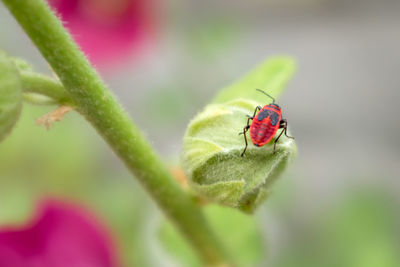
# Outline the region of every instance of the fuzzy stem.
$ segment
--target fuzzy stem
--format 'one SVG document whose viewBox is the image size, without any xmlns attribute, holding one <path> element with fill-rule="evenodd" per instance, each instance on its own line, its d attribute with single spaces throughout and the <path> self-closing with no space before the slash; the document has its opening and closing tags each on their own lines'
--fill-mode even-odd
<svg viewBox="0 0 400 267">
<path fill-rule="evenodd" d="M 60 22 L 47 5 L 44 0 L 2 0 L 54 70 L 76 105 L 76 109 L 92 124 L 117 155 L 121 158 L 129 169 L 140 181 L 160 207 L 171 219 L 192 245 L 207 266 L 221 266 L 227 263 L 223 250 L 210 229 L 201 210 L 179 186 L 174 180 L 145 138 L 133 124 L 127 114 L 105 85 L 99 76 L 65 30 Z"/>
<path fill-rule="evenodd" d="M 22 85 L 22 89 L 24 93 L 34 93 L 46 96 L 52 99 L 56 103 L 60 105 L 65 105 L 74 106 L 74 102 L 69 94 L 65 89 L 61 82 L 55 79 L 49 77 L 45 75 L 34 73 L 30 71 L 21 71 L 20 76 Z"/>
</svg>

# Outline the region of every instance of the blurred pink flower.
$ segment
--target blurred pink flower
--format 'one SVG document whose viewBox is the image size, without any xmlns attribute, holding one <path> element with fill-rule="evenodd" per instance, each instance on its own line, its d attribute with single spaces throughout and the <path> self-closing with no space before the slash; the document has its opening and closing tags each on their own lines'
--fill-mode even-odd
<svg viewBox="0 0 400 267">
<path fill-rule="evenodd" d="M 147 44 L 152 34 L 153 24 L 154 19 L 152 1 L 146 0 L 48 0 L 49 4 L 55 9 L 65 23 L 64 24 L 69 30 L 73 37 L 91 61 L 97 65 L 103 66 L 118 62 L 124 59 L 132 53 L 141 51 L 145 44 Z"/>
<path fill-rule="evenodd" d="M 92 216 L 78 207 L 54 201 L 46 201 L 41 208 L 37 219 L 25 227 L 18 229 L 14 228 L 0 229 L 0 267 L 113 267 L 117 266 L 116 256 L 113 252 L 111 240 L 106 232 Z"/>
</svg>

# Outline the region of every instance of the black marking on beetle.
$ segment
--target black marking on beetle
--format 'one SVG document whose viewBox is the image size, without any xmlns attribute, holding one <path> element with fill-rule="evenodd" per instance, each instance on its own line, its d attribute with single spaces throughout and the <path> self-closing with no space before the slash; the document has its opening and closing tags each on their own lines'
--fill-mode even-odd
<svg viewBox="0 0 400 267">
<path fill-rule="evenodd" d="M 271 115 L 271 113 L 273 113 L 272 111 L 265 109 L 263 110 L 258 114 L 257 119 L 259 121 L 261 121 Z"/>
<path fill-rule="evenodd" d="M 278 111 L 280 111 L 280 107 L 278 105 L 274 104 L 270 104 L 270 105 L 267 106 L 271 108 L 272 108 Z"/>
<path fill-rule="evenodd" d="M 278 122 L 279 120 L 279 115 L 277 113 L 273 112 L 272 113 L 270 117 L 271 123 L 274 127 Z"/>
<path fill-rule="evenodd" d="M 273 103 L 269 105 L 272 106 L 273 106 L 279 109 L 280 109 L 280 106 L 278 104 L 274 103 Z"/>
</svg>

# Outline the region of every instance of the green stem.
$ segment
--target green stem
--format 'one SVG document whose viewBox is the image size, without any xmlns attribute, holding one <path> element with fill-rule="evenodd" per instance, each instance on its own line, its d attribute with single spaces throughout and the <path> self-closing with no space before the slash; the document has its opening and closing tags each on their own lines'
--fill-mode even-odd
<svg viewBox="0 0 400 267">
<path fill-rule="evenodd" d="M 73 41 L 62 25 L 43 0 L 2 0 L 29 36 L 57 74 L 76 105 L 76 109 L 93 125 L 115 152 L 124 162 L 131 172 L 137 177 L 161 208 L 171 219 L 192 245 L 206 264 L 210 266 L 222 265 L 228 263 L 223 250 L 210 229 L 201 210 L 179 186 L 168 171 L 147 141 L 135 126 L 95 71 Z"/>
<path fill-rule="evenodd" d="M 45 75 L 34 73 L 30 71 L 20 71 L 20 76 L 22 85 L 22 89 L 24 93 L 34 93 L 46 96 L 52 99 L 56 104 L 64 105 L 75 106 L 73 101 L 68 93 L 65 89 L 61 82 L 55 79 L 49 77 Z"/>
</svg>

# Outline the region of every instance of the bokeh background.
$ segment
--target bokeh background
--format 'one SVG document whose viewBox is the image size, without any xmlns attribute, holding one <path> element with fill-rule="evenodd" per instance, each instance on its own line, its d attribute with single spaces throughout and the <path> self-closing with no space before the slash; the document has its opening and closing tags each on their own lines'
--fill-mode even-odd
<svg viewBox="0 0 400 267">
<path fill-rule="evenodd" d="M 374 1 L 370 0 L 298 0 L 201 1 L 187 0 L 142 1 L 136 0 L 134 6 L 124 6 L 125 1 L 85 1 L 81 11 L 72 10 L 64 20 L 77 19 L 69 24 L 75 37 L 87 44 L 86 53 L 135 121 L 172 169 L 178 165 L 182 138 L 189 120 L 216 94 L 217 90 L 231 83 L 268 57 L 277 54 L 291 55 L 298 61 L 298 71 L 279 101 L 298 146 L 299 154 L 294 164 L 276 185 L 272 196 L 255 215 L 261 228 L 266 246 L 265 255 L 258 266 L 378 266 L 400 266 L 400 123 L 399 119 L 400 53 L 400 2 L 391 0 Z M 36 119 L 53 108 L 26 105 L 14 132 L 0 145 L 0 224 L 21 224 L 29 217 L 38 200 L 48 195 L 81 203 L 93 210 L 111 230 L 116 238 L 125 266 L 176 266 L 177 262 L 167 255 L 158 242 L 158 227 L 163 217 L 150 199 L 93 129 L 78 114 L 71 113 L 49 131 L 35 124 Z M 11 55 L 27 59 L 40 72 L 51 74 L 47 64 L 4 7 L 0 4 L 0 47 Z M 85 33 L 98 28 L 99 33 L 84 39 Z M 132 14 L 135 19 L 131 26 L 126 26 Z M 79 27 L 89 21 L 90 27 Z M 127 28 L 115 27 L 123 23 Z"/>
</svg>

